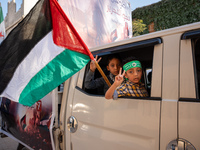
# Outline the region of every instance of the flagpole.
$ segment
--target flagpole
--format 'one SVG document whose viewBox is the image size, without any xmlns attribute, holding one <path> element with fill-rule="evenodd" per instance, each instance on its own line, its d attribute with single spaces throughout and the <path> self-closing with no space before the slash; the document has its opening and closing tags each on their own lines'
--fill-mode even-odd
<svg viewBox="0 0 200 150">
<path fill-rule="evenodd" d="M 96 60 L 94 61 L 97 68 L 100 73 L 104 79 L 106 83 L 107 83 L 110 88 L 111 84 L 103 71 Z"/>
</svg>

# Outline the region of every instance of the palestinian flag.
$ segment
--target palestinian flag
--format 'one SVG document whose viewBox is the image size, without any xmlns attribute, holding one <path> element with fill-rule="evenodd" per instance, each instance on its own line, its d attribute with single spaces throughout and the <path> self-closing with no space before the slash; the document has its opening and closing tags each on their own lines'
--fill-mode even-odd
<svg viewBox="0 0 200 150">
<path fill-rule="evenodd" d="M 81 69 L 88 63 L 90 59 L 94 59 L 93 56 L 74 28 L 56 0 L 40 0 L 25 18 L 20 22 L 16 28 L 14 28 L 0 46 L 0 91 L 1 95 L 24 105 L 30 106 L 32 105 L 69 78 Z"/>
<path fill-rule="evenodd" d="M 26 113 L 20 120 L 20 124 L 23 130 L 24 130 L 27 125 L 26 122 Z"/>
<path fill-rule="evenodd" d="M 6 38 L 5 27 L 5 25 L 4 20 L 2 7 L 0 5 L 0 43 Z"/>
</svg>

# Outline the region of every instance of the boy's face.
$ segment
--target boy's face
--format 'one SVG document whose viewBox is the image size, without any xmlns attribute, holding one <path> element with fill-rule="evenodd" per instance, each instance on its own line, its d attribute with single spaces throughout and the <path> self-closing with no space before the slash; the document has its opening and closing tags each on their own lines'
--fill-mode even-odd
<svg viewBox="0 0 200 150">
<path fill-rule="evenodd" d="M 107 67 L 107 70 L 111 72 L 109 73 L 112 73 L 114 75 L 118 75 L 119 74 L 120 66 L 121 68 L 121 63 L 117 58 L 113 58 L 109 63 Z"/>
<path fill-rule="evenodd" d="M 142 75 L 142 69 L 138 67 L 134 68 L 132 68 L 126 71 L 125 76 L 125 77 L 129 79 L 129 81 L 133 82 L 134 83 L 139 83 L 141 79 Z"/>
</svg>

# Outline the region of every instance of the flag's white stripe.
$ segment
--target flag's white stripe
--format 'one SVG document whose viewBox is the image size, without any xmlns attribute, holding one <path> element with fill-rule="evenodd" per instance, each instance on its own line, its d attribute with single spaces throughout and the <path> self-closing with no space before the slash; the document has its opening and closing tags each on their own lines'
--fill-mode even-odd
<svg viewBox="0 0 200 150">
<path fill-rule="evenodd" d="M 2 96 L 4 96 L 14 101 L 18 102 L 20 94 L 31 79 L 34 76 L 45 66 L 53 59 L 65 49 L 60 47 L 59 47 L 54 44 L 52 37 L 52 32 L 51 32 L 45 36 L 31 51 L 27 56 L 17 68 L 15 72 L 13 77 L 8 85 L 2 94 Z"/>
</svg>

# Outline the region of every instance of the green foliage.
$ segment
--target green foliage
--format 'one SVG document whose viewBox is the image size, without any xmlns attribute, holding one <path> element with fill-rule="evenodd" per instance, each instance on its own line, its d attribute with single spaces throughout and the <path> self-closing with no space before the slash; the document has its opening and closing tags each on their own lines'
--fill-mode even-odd
<svg viewBox="0 0 200 150">
<path fill-rule="evenodd" d="M 137 36 L 141 34 L 141 32 L 142 34 L 144 30 L 148 28 L 145 26 L 147 25 L 143 24 L 143 20 L 139 19 L 136 19 L 132 21 L 132 26 L 133 36 Z"/>
<path fill-rule="evenodd" d="M 200 0 L 163 0 L 159 2 L 151 5 L 140 8 L 135 9 L 132 13 L 132 18 L 133 20 L 137 19 L 141 19 L 147 26 L 151 23 L 154 22 L 154 30 L 157 31 L 174 27 L 192 23 L 200 21 Z M 143 33 L 147 32 L 145 29 Z"/>
</svg>

